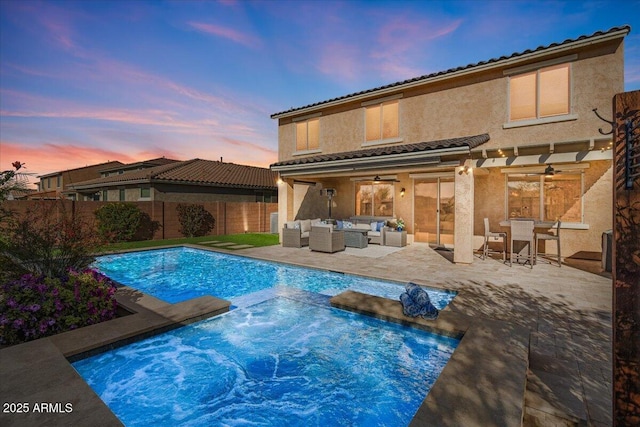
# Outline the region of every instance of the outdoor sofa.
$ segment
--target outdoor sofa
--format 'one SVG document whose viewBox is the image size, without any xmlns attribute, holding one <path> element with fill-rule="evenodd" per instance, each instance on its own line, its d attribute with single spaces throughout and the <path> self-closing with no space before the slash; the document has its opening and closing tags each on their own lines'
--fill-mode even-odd
<svg viewBox="0 0 640 427">
<path fill-rule="evenodd" d="M 309 249 L 313 251 L 317 251 L 329 253 L 332 253 L 345 250 L 345 235 L 344 231 L 334 229 L 333 225 L 316 224 L 312 225 L 309 237 Z"/>
<path fill-rule="evenodd" d="M 294 247 L 299 248 L 309 245 L 309 234 L 311 229 L 311 225 L 320 223 L 322 219 L 318 218 L 316 219 L 312 219 L 289 221 L 285 223 L 282 232 L 282 247 Z"/>
</svg>

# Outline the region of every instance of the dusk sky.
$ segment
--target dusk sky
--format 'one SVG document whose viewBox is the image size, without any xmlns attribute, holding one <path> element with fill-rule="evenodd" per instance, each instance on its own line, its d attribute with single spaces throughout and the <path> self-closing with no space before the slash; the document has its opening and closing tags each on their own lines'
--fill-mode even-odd
<svg viewBox="0 0 640 427">
<path fill-rule="evenodd" d="M 625 40 L 625 91 L 640 89 L 640 0 L 604 1 L 284 1 L 56 1 L 0 0 L 0 170 L 10 169 L 16 159 L 26 164 L 26 171 L 38 175 L 116 159 L 126 163 L 163 156 L 181 160 L 199 158 L 266 167 L 277 160 L 277 121 L 270 118 L 271 114 L 414 77 L 506 55 L 627 24 L 633 28 Z"/>
</svg>

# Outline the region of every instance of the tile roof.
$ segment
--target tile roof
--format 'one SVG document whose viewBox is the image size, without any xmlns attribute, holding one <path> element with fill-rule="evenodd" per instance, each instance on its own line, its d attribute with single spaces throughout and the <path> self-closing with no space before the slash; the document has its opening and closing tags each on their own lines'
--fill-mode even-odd
<svg viewBox="0 0 640 427">
<path fill-rule="evenodd" d="M 79 171 L 85 169 L 93 168 L 98 166 L 111 167 L 119 167 L 124 166 L 124 163 L 117 161 L 109 161 L 105 162 L 76 168 L 68 169 L 60 171 L 53 172 L 46 174 L 36 176 L 39 178 L 45 178 L 54 176 L 60 174 L 70 172 Z"/>
<path fill-rule="evenodd" d="M 583 35 L 573 39 L 567 39 L 562 42 L 550 44 L 546 46 L 540 46 L 534 49 L 530 49 L 520 52 L 515 52 L 508 56 L 503 56 L 458 67 L 393 83 L 375 88 L 353 93 L 308 105 L 294 108 L 270 115 L 272 119 L 282 115 L 338 101 L 345 101 L 351 98 L 392 88 L 422 81 L 426 81 L 438 77 L 491 64 L 495 64 L 523 56 L 562 46 L 568 45 L 572 43 L 579 42 L 618 32 L 625 31 L 628 33 L 632 28 L 627 25 L 618 27 L 614 27 L 605 31 L 598 31 L 590 35 Z"/>
<path fill-rule="evenodd" d="M 341 160 L 381 157 L 387 155 L 410 153 L 426 152 L 438 149 L 456 148 L 467 146 L 472 149 L 490 140 L 489 134 L 485 134 L 432 141 L 409 144 L 386 146 L 353 151 L 318 155 L 293 159 L 272 164 L 271 167 L 275 167 L 293 165 L 300 165 Z"/>
<path fill-rule="evenodd" d="M 150 167 L 162 165 L 177 162 L 180 160 L 169 159 L 164 157 L 159 157 L 161 158 L 156 158 L 137 162 L 125 164 L 121 164 L 110 168 L 103 169 L 99 172 L 107 172 L 115 170 L 127 169 L 136 167 L 137 166 L 145 166 Z"/>
<path fill-rule="evenodd" d="M 176 162 L 117 175 L 100 178 L 73 184 L 70 188 L 83 188 L 105 186 L 109 184 L 124 184 L 132 182 L 165 182 L 227 187 L 265 189 L 276 189 L 277 173 L 266 168 L 256 167 L 216 161 L 197 159 Z"/>
</svg>

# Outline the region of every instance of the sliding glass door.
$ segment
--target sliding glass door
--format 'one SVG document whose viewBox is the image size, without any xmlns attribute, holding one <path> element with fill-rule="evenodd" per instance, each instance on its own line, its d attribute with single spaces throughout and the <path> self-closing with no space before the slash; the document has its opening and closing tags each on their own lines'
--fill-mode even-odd
<svg viewBox="0 0 640 427">
<path fill-rule="evenodd" d="M 454 236 L 454 217 L 455 213 L 454 184 L 454 178 L 415 179 L 414 204 L 415 229 L 414 240 L 418 242 L 424 242 L 453 248 Z"/>
</svg>

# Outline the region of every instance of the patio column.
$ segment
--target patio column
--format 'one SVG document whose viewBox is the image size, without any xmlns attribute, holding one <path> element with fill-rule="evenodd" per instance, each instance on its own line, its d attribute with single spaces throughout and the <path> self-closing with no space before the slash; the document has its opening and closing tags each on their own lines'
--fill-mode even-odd
<svg viewBox="0 0 640 427">
<path fill-rule="evenodd" d="M 455 169 L 455 211 L 454 234 L 454 262 L 458 264 L 471 264 L 473 260 L 474 208 L 474 184 L 473 169 L 461 166 Z"/>
<path fill-rule="evenodd" d="M 278 181 L 278 231 L 280 240 L 282 243 L 282 230 L 286 221 L 288 221 L 288 215 L 293 209 L 293 180 L 288 180 L 282 179 Z"/>
</svg>

